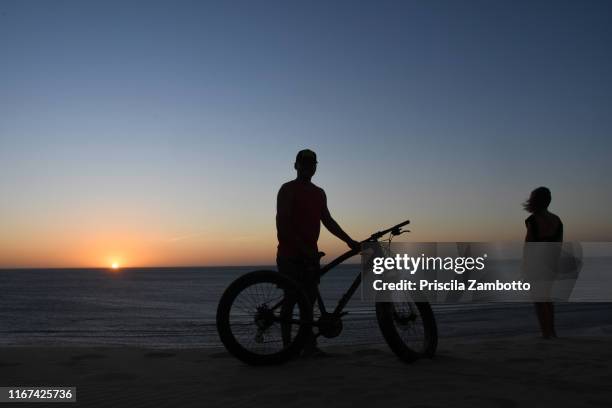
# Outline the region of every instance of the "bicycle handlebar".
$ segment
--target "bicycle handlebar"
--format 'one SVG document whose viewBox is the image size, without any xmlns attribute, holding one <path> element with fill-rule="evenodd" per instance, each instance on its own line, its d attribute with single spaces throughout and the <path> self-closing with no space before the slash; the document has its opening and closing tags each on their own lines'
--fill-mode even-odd
<svg viewBox="0 0 612 408">
<path fill-rule="evenodd" d="M 320 276 L 322 276 L 330 270 L 339 264 L 352 257 L 360 253 L 360 249 L 354 248 L 341 255 L 320 269 Z M 376 241 L 383 236 L 388 233 L 394 230 L 398 230 L 402 227 L 410 223 L 411 222 L 407 220 L 403 222 L 385 230 L 374 233 L 370 237 L 365 240 L 360 242 L 362 244 L 368 242 Z"/>
<path fill-rule="evenodd" d="M 407 220 L 405 221 L 385 230 L 380 231 L 373 234 L 367 239 L 363 241 L 361 243 L 368 242 L 373 240 L 377 240 L 386 234 L 394 230 L 396 230 L 410 223 L 410 222 L 411 221 Z"/>
</svg>

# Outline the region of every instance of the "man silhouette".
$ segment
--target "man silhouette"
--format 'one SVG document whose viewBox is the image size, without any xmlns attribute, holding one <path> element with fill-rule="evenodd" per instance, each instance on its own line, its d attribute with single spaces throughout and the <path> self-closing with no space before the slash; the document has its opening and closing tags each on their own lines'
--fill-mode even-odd
<svg viewBox="0 0 612 408">
<path fill-rule="evenodd" d="M 297 172 L 297 178 L 282 185 L 277 195 L 277 212 L 276 219 L 278 243 L 277 264 L 279 272 L 292 278 L 301 285 L 313 305 L 316 299 L 318 280 L 319 254 L 317 243 L 319 236 L 321 222 L 334 235 L 343 241 L 352 249 L 358 249 L 361 245 L 349 236 L 332 217 L 328 209 L 326 197 L 324 190 L 312 183 L 311 179 L 316 172 L 317 160 L 315 152 L 306 149 L 298 152 L 294 166 Z M 307 348 L 311 351 L 316 351 L 316 344 L 313 337 Z"/>
</svg>

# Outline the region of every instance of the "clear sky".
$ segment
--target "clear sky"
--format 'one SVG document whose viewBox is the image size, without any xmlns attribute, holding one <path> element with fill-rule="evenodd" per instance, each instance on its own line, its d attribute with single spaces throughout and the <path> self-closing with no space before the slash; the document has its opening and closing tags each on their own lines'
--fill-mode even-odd
<svg viewBox="0 0 612 408">
<path fill-rule="evenodd" d="M 395 1 L 276 1 L 158 1 L 0 1 L 0 8 L 0 267 L 106 266 L 115 261 L 125 266 L 272 264 L 275 253 L 275 197 L 280 184 L 294 177 L 293 162 L 297 150 L 307 147 L 319 153 L 319 170 L 313 181 L 325 189 L 332 214 L 354 239 L 408 218 L 413 221 L 411 241 L 523 240 L 525 214 L 520 205 L 532 188 L 545 184 L 554 192 L 551 210 L 563 217 L 567 239 L 612 241 L 612 192 L 610 188 L 612 139 L 612 1 Z M 324 232 L 319 246 L 334 255 L 343 245 Z"/>
</svg>

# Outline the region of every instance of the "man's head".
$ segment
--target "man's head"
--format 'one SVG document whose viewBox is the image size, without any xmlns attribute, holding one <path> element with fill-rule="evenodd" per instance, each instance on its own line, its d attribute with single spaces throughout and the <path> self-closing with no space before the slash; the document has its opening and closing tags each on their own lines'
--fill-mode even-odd
<svg viewBox="0 0 612 408">
<path fill-rule="evenodd" d="M 310 180 L 316 171 L 317 163 L 316 153 L 309 149 L 305 149 L 298 152 L 294 166 L 298 174 L 298 178 L 302 178 Z"/>
</svg>

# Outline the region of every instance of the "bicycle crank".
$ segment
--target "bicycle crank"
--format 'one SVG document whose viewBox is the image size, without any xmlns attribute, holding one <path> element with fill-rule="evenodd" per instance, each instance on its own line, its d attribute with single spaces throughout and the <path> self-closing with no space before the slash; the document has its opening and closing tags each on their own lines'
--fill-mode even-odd
<svg viewBox="0 0 612 408">
<path fill-rule="evenodd" d="M 345 313 L 339 315 L 332 313 L 322 313 L 322 314 L 317 323 L 319 328 L 319 334 L 326 338 L 334 338 L 340 335 L 343 329 L 343 324 L 341 318 Z"/>
</svg>

